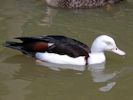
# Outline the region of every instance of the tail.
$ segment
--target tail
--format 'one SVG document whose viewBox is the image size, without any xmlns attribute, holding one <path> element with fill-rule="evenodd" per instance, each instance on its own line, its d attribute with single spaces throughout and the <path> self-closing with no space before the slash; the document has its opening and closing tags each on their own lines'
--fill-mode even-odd
<svg viewBox="0 0 133 100">
<path fill-rule="evenodd" d="M 24 48 L 23 43 L 14 42 L 10 41 L 6 41 L 6 44 L 5 42 L 4 47 L 6 47 L 14 49 L 22 52 L 22 53 L 27 55 L 30 56 L 34 57 L 35 56 L 35 52 L 26 51 Z"/>
<path fill-rule="evenodd" d="M 7 42 L 3 45 L 6 47 L 14 49 L 21 51 L 23 51 L 22 48 L 22 43 L 13 42 L 9 41 L 5 41 Z"/>
</svg>

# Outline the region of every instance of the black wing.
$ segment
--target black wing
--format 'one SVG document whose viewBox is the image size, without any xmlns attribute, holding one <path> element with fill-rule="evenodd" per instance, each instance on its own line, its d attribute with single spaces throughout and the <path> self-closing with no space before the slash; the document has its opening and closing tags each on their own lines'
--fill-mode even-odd
<svg viewBox="0 0 133 100">
<path fill-rule="evenodd" d="M 52 46 L 48 48 L 47 52 L 60 54 L 63 55 L 68 55 L 72 57 L 86 56 L 86 57 L 90 56 L 88 55 L 89 51 L 89 47 L 86 45 L 74 39 L 63 36 L 59 36 L 49 35 L 50 36 L 45 36 L 43 37 L 42 35 L 42 39 L 49 42 L 50 43 L 54 43 L 54 45 L 52 45 Z"/>
<path fill-rule="evenodd" d="M 68 55 L 72 57 L 76 57 L 83 56 L 88 57 L 89 47 L 86 45 L 74 39 L 63 36 L 59 36 L 49 35 L 47 36 L 31 37 L 18 37 L 15 39 L 19 39 L 23 42 L 22 43 L 12 42 L 7 42 L 5 46 L 8 47 L 19 50 L 26 54 L 30 53 L 29 54 L 31 55 L 36 53 L 37 52 L 46 52 L 46 51 L 50 53 L 55 53 L 63 55 Z M 53 43 L 53 45 L 49 46 L 48 45 L 49 43 Z"/>
</svg>

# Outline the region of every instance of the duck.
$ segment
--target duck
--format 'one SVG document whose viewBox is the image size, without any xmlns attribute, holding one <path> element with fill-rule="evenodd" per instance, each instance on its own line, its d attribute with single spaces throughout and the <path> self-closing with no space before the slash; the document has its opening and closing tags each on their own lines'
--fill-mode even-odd
<svg viewBox="0 0 133 100">
<path fill-rule="evenodd" d="M 106 60 L 105 53 L 103 52 L 108 51 L 109 51 L 122 56 L 126 54 L 125 52 L 121 50 L 117 47 L 115 42 L 113 38 L 107 35 L 101 35 L 99 36 L 95 39 L 94 40 L 90 48 L 85 44 L 75 39 L 68 37 L 60 35 L 48 35 L 44 36 L 18 37 L 14 38 L 17 39 L 18 39 L 22 42 L 6 41 L 4 45 L 4 46 L 10 48 L 18 50 L 22 52 L 22 53 L 35 58 L 35 59 L 40 61 L 45 62 L 56 64 L 60 64 L 79 65 L 90 65 L 104 63 Z"/>
<path fill-rule="evenodd" d="M 122 0 L 46 0 L 47 5 L 51 6 L 52 7 L 67 8 L 94 8 L 107 5 L 109 4 L 110 5 L 117 3 L 121 1 L 124 1 Z"/>
</svg>

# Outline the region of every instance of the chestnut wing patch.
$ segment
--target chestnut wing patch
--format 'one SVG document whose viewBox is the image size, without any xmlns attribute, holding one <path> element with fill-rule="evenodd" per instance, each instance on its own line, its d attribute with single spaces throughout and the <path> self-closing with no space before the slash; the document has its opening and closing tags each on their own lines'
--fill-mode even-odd
<svg viewBox="0 0 133 100">
<path fill-rule="evenodd" d="M 24 44 L 24 48 L 26 51 L 35 52 L 45 52 L 48 48 L 48 43 L 46 43 L 41 41 L 39 42 L 33 42 Z"/>
</svg>

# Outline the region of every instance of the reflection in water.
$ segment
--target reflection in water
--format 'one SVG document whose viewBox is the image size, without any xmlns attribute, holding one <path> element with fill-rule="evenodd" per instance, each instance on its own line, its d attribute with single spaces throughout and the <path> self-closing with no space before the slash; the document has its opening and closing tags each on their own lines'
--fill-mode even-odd
<svg viewBox="0 0 133 100">
<path fill-rule="evenodd" d="M 109 73 L 104 72 L 105 70 L 104 71 L 105 65 L 105 63 L 103 63 L 101 64 L 92 65 L 87 69 L 90 69 L 92 78 L 94 80 L 92 81 L 97 83 L 102 82 L 106 82 L 108 83 L 104 86 L 99 88 L 99 91 L 104 92 L 110 91 L 116 84 L 116 82 L 111 82 L 111 78 L 112 80 L 117 74 L 117 72 Z"/>
<path fill-rule="evenodd" d="M 110 80 L 114 78 L 117 74 L 117 72 L 109 73 L 104 72 L 105 64 L 106 63 L 100 63 L 102 64 L 97 64 L 88 66 L 88 69 L 91 73 L 92 78 L 93 82 L 97 83 L 102 82 L 106 82 L 108 83 L 104 86 L 99 88 L 99 89 L 101 92 L 105 92 L 110 91 L 113 87 L 114 85 L 115 87 L 116 82 L 110 82 Z M 45 62 L 39 61 L 37 59 L 37 64 L 42 66 L 46 66 L 50 69 L 58 71 L 61 69 L 70 69 L 80 71 L 84 71 L 86 68 L 86 66 L 81 66 L 69 65 L 65 65 L 53 64 Z"/>
<path fill-rule="evenodd" d="M 46 66 L 50 69 L 58 71 L 60 71 L 60 69 L 68 69 L 80 71 L 84 71 L 86 67 L 84 66 L 68 65 L 62 64 L 56 64 L 52 63 L 44 62 L 37 60 L 36 62 L 37 64 L 42 66 Z"/>
<path fill-rule="evenodd" d="M 50 26 L 53 22 L 53 17 L 56 15 L 57 11 L 58 10 L 48 7 L 47 6 L 46 12 L 46 16 L 42 19 L 42 23 L 38 25 L 45 26 Z"/>
<path fill-rule="evenodd" d="M 99 88 L 99 89 L 101 92 L 105 92 L 110 91 L 113 87 L 114 85 L 115 87 L 116 82 L 110 82 L 110 80 L 114 78 L 117 74 L 117 72 L 109 73 L 104 72 L 105 70 L 105 63 L 98 64 L 87 66 L 82 66 L 68 65 L 62 65 L 49 63 L 40 61 L 37 60 L 37 64 L 42 66 L 46 66 L 50 69 L 58 71 L 61 69 L 70 69 L 79 71 L 83 71 L 87 68 L 85 67 L 88 67 L 88 69 L 91 73 L 92 78 L 93 82 L 97 83 L 102 82 L 107 82 L 107 85 Z"/>
<path fill-rule="evenodd" d="M 100 88 L 99 87 L 99 91 L 103 92 L 107 92 L 111 90 L 116 84 L 116 82 L 110 82 L 112 83 L 108 83 L 107 85 Z"/>
<path fill-rule="evenodd" d="M 28 76 L 31 76 L 31 75 L 27 75 L 31 73 L 32 73 L 32 77 L 33 76 L 42 76 L 43 73 L 43 77 L 48 72 L 48 69 L 46 69 L 47 71 L 44 71 L 40 73 L 40 71 L 35 70 L 33 70 L 37 72 L 32 72 L 34 71 L 30 69 L 30 66 L 33 68 L 33 67 L 38 68 L 35 66 L 39 65 L 40 66 L 44 66 L 41 68 L 48 68 L 54 71 L 61 71 L 63 68 L 63 70 L 67 69 L 71 70 L 80 71 L 80 75 L 81 74 L 88 69 L 90 71 L 92 79 L 94 83 L 105 83 L 105 86 L 100 87 L 99 90 L 100 91 L 105 92 L 110 91 L 113 87 L 114 85 L 115 87 L 116 82 L 112 82 L 111 80 L 117 75 L 117 72 L 110 73 L 106 73 L 105 70 L 105 63 L 94 65 L 87 66 L 83 66 L 67 65 L 63 65 L 55 64 L 39 61 L 37 59 L 36 64 L 31 60 L 28 59 L 30 58 L 28 58 L 25 60 L 26 57 L 21 55 L 22 56 L 15 56 L 8 58 L 4 61 L 2 62 L 11 63 L 18 63 L 23 67 L 27 67 L 29 63 L 30 64 L 33 64 L 28 67 L 29 70 L 23 71 L 21 71 L 25 69 L 22 68 L 21 70 L 20 68 L 21 72 L 25 72 L 23 74 L 19 72 L 19 77 L 22 76 L 20 77 L 28 79 Z M 28 61 L 26 60 L 30 60 Z M 24 62 L 21 62 L 22 61 Z"/>
<path fill-rule="evenodd" d="M 103 69 L 101 69 L 105 67 L 105 63 L 101 63 L 103 64 L 91 65 L 89 68 L 89 69 L 91 72 L 91 76 L 93 77 L 93 81 L 96 82 L 106 82 L 110 80 L 116 76 L 117 74 L 117 72 L 109 73 L 103 72 L 106 70 Z M 90 69 L 90 67 L 91 67 L 91 68 Z M 99 68 L 100 68 L 100 69 L 99 70 Z"/>
<path fill-rule="evenodd" d="M 86 16 L 95 17 L 99 16 L 103 18 L 103 16 L 104 15 L 100 14 L 106 12 L 107 15 L 106 16 L 107 18 L 108 14 L 111 15 L 111 19 L 113 17 L 117 17 L 117 15 L 125 16 L 122 14 L 124 14 L 123 9 L 122 10 L 121 6 L 117 5 L 118 6 L 117 9 L 113 10 L 109 10 L 105 8 L 101 9 L 98 9 L 96 12 L 96 8 L 94 12 L 92 8 L 91 10 L 77 9 L 72 10 L 69 12 L 68 8 L 67 10 L 65 9 L 57 9 L 50 7 L 47 6 L 46 8 L 45 15 L 42 20 L 42 21 L 43 22 L 38 25 L 45 26 L 49 26 L 54 24 L 59 25 L 65 25 L 65 23 L 61 24 L 62 23 L 55 23 L 54 20 L 56 20 L 57 15 L 61 13 L 60 12 L 64 13 L 64 11 L 68 12 L 69 13 L 73 13 L 77 14 L 77 16 L 78 18 L 78 15 L 82 15 L 82 14 Z M 69 19 L 74 19 L 73 18 L 73 16 L 70 18 L 68 17 L 70 16 L 65 15 L 67 16 L 61 15 L 61 17 L 65 17 Z M 94 30 L 96 30 L 95 28 Z M 73 24 L 73 21 L 72 22 Z"/>
</svg>

